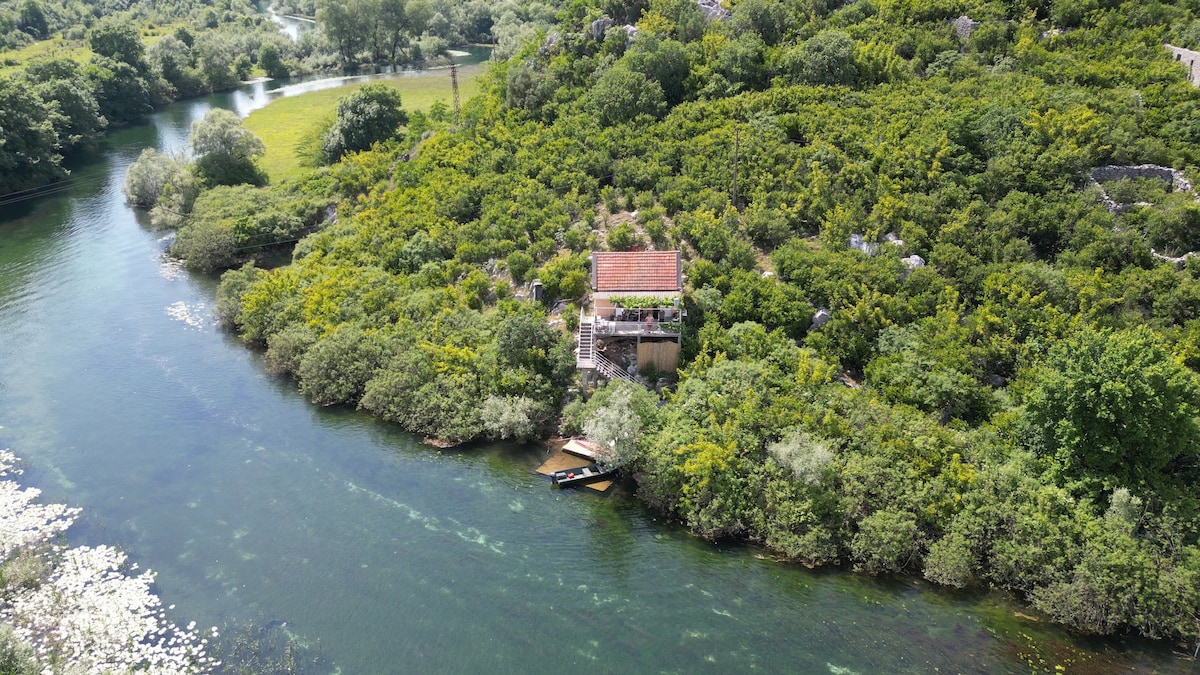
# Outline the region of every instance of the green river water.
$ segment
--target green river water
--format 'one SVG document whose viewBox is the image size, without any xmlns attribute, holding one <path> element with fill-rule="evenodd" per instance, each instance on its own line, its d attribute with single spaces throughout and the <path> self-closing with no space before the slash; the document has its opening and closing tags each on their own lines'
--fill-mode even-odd
<svg viewBox="0 0 1200 675">
<path fill-rule="evenodd" d="M 212 105 L 247 112 L 272 96 L 262 84 L 241 92 L 181 103 L 155 115 L 149 124 L 114 133 L 99 154 L 78 166 L 61 193 L 0 208 L 0 447 L 10 447 L 27 462 L 23 482 L 44 489 L 43 499 L 82 507 L 84 515 L 67 537 L 72 544 L 118 544 L 142 567 L 157 570 L 157 589 L 175 620 L 209 625 L 273 627 L 321 656 L 328 673 L 734 672 L 838 673 L 1027 672 L 1063 663 L 1080 672 L 1200 672 L 1193 663 L 1163 646 L 1076 640 L 1042 622 L 1019 618 L 1020 608 L 997 596 L 949 595 L 911 579 L 886 581 L 777 563 L 750 546 L 708 544 L 649 513 L 626 492 L 557 491 L 533 472 L 545 449 L 494 444 L 441 452 L 352 410 L 314 408 L 287 383 L 266 375 L 260 357 L 212 325 L 215 279 L 189 274 L 161 255 L 169 240 L 128 207 L 119 189 L 126 169 L 145 145 L 171 150 L 184 146 L 190 125 Z"/>
</svg>

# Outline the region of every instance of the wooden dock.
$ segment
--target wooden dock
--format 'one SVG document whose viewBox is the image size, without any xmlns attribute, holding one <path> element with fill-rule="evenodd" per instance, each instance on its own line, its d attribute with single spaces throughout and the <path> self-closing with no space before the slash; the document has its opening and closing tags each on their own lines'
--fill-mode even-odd
<svg viewBox="0 0 1200 675">
<path fill-rule="evenodd" d="M 597 448 L 594 443 L 586 439 L 578 438 L 572 438 L 563 446 L 562 451 L 572 455 L 586 459 L 592 462 L 596 462 L 598 458 Z"/>
<path fill-rule="evenodd" d="M 581 463 L 580 457 L 560 450 L 535 470 L 540 474 L 550 476 L 558 471 L 581 468 L 587 464 Z M 601 493 L 607 491 L 613 484 L 614 480 L 605 480 L 587 484 L 583 486 Z"/>
</svg>

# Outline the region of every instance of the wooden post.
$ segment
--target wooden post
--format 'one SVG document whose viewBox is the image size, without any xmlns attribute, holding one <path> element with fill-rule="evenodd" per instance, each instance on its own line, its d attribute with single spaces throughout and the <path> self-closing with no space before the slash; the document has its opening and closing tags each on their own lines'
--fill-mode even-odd
<svg viewBox="0 0 1200 675">
<path fill-rule="evenodd" d="M 461 122 L 460 115 L 460 100 L 456 65 L 452 61 L 450 66 L 453 94 L 453 110 L 455 118 L 455 123 L 458 124 Z"/>
</svg>

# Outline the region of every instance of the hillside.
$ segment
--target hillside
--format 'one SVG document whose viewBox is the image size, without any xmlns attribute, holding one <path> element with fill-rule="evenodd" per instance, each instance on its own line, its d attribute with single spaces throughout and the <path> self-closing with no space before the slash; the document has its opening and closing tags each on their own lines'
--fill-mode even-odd
<svg viewBox="0 0 1200 675">
<path fill-rule="evenodd" d="M 446 440 L 537 437 L 555 422 L 617 443 L 644 500 L 707 538 L 748 538 L 807 565 L 848 564 L 869 573 L 911 573 L 951 587 L 991 586 L 1010 590 L 1053 619 L 1081 631 L 1194 641 L 1200 634 L 1200 512 L 1195 489 L 1200 479 L 1200 261 L 1200 205 L 1189 185 L 1199 179 L 1200 95 L 1163 44 L 1196 47 L 1200 26 L 1193 4 L 1110 2 L 738 2 L 727 12 L 679 0 L 570 6 L 556 27 L 495 68 L 458 123 L 341 161 L 322 183 L 342 199 L 336 221 L 298 244 L 293 264 L 268 272 L 250 266 L 225 274 L 220 314 L 316 402 L 357 405 L 414 432 Z M 650 392 L 615 384 L 561 408 L 573 380 L 569 334 L 547 325 L 543 306 L 513 297 L 535 275 L 550 298 L 578 302 L 586 292 L 586 256 L 604 248 L 681 249 L 688 255 L 684 366 L 661 408 Z M 638 227 L 607 225 L 606 215 L 635 211 Z M 828 324 L 809 327 L 817 308 L 828 310 Z"/>
</svg>

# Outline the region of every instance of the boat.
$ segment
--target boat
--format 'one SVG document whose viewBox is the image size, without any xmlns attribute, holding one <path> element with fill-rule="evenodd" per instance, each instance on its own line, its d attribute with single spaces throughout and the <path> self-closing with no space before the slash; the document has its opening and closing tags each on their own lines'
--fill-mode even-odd
<svg viewBox="0 0 1200 675">
<path fill-rule="evenodd" d="M 616 470 L 602 470 L 598 464 L 591 464 L 586 466 L 556 471 L 551 474 L 551 481 L 560 487 L 585 484 L 609 478 L 614 474 Z"/>
</svg>

